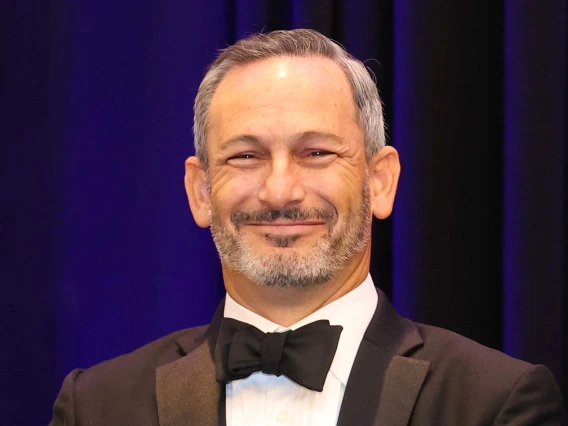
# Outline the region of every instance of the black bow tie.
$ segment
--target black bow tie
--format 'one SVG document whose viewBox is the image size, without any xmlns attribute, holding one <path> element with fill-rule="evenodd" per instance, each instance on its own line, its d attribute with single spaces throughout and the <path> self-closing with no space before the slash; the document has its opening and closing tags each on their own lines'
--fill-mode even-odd
<svg viewBox="0 0 568 426">
<path fill-rule="evenodd" d="M 321 392 L 328 372 L 335 354 L 343 326 L 331 326 L 328 320 L 320 320 L 294 330 L 280 333 L 264 333 L 251 325 L 229 318 L 224 318 L 222 322 L 215 352 L 216 366 L 216 378 L 218 382 L 225 383 L 239 379 L 243 379 L 258 371 L 277 376 L 284 375 L 298 384 L 308 389 Z"/>
</svg>

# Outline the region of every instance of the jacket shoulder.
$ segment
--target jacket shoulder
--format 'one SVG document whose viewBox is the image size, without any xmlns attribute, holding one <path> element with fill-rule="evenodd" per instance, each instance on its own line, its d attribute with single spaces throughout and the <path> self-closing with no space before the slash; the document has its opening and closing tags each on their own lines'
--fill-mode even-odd
<svg viewBox="0 0 568 426">
<path fill-rule="evenodd" d="M 448 330 L 432 326 L 416 323 L 417 328 L 424 341 L 424 347 L 416 353 L 416 358 L 430 361 L 433 367 L 444 371 L 448 370 L 455 374 L 461 371 L 463 375 L 471 374 L 478 376 L 490 375 L 493 380 L 497 379 L 514 381 L 534 366 L 527 362 L 513 358 L 500 351 L 490 348 L 463 336 Z"/>
<path fill-rule="evenodd" d="M 550 371 L 542 365 L 535 365 L 514 358 L 450 331 L 427 325 L 415 324 L 423 339 L 425 345 L 410 356 L 431 362 L 429 371 L 416 408 L 416 414 L 422 417 L 436 412 L 437 424 L 457 424 L 464 425 L 475 424 L 473 418 L 484 424 L 510 424 L 500 422 L 507 418 L 523 418 L 532 419 L 526 424 L 550 424 L 535 420 L 544 418 L 559 419 L 564 417 L 559 389 Z M 558 419 L 551 424 L 557 425 Z"/>
<path fill-rule="evenodd" d="M 208 325 L 180 330 L 160 338 L 145 345 L 131 352 L 103 362 L 82 371 L 80 375 L 82 381 L 93 380 L 108 377 L 109 379 L 128 375 L 138 376 L 147 370 L 155 371 L 158 366 L 174 361 L 184 355 L 184 351 L 180 348 L 177 342 L 181 340 L 185 342 L 191 342 L 189 346 L 195 347 L 204 340 Z"/>
<path fill-rule="evenodd" d="M 511 389 L 523 374 L 535 367 L 533 364 L 513 358 L 497 350 L 490 348 L 451 331 L 440 328 L 422 324 L 416 324 L 418 330 L 424 341 L 424 346 L 415 354 L 416 358 L 430 361 L 432 373 L 449 379 L 450 383 L 459 382 L 473 386 L 479 390 Z"/>
<path fill-rule="evenodd" d="M 207 325 L 175 332 L 150 343 L 132 352 L 101 363 L 86 369 L 78 369 L 71 372 L 64 381 L 59 395 L 54 406 L 54 415 L 51 425 L 70 425 L 94 422 L 93 424 L 126 424 L 157 424 L 157 415 L 155 397 L 155 384 L 157 367 L 177 360 L 196 347 L 204 340 L 208 329 Z M 179 343 L 183 341 L 183 350 Z M 154 423 L 146 423 L 153 419 Z"/>
</svg>

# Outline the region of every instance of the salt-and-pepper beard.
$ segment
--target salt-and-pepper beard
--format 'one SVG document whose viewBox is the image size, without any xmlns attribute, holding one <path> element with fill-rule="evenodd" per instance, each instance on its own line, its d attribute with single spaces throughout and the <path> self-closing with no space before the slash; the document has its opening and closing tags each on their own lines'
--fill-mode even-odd
<svg viewBox="0 0 568 426">
<path fill-rule="evenodd" d="M 323 284 L 335 276 L 354 256 L 365 248 L 370 238 L 372 218 L 371 214 L 369 180 L 367 176 L 362 195 L 362 203 L 358 206 L 350 207 L 346 218 L 338 225 L 337 211 L 331 207 L 326 209 L 302 209 L 298 207 L 277 211 L 234 212 L 230 217 L 235 230 L 234 234 L 230 233 L 224 225 L 217 209 L 213 204 L 210 219 L 212 236 L 221 259 L 225 266 L 242 274 L 251 281 L 261 285 L 283 288 L 287 287 L 306 288 Z M 280 218 L 294 221 L 315 220 L 325 220 L 327 232 L 310 247 L 301 251 L 294 248 L 293 244 L 301 236 L 283 236 L 267 234 L 264 237 L 278 247 L 292 247 L 282 250 L 276 249 L 274 253 L 262 254 L 254 253 L 253 244 L 240 232 L 240 225 L 249 222 L 264 222 L 268 223 Z"/>
</svg>

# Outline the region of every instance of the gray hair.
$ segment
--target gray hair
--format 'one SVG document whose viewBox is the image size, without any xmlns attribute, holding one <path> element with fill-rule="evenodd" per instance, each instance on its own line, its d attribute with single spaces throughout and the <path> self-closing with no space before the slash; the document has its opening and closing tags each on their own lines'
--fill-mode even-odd
<svg viewBox="0 0 568 426">
<path fill-rule="evenodd" d="M 242 65 L 278 56 L 294 56 L 298 57 L 321 56 L 331 59 L 343 70 L 351 87 L 356 108 L 356 120 L 364 135 L 366 158 L 368 162 L 385 144 L 385 132 L 381 101 L 375 83 L 363 63 L 351 55 L 340 45 L 315 30 L 305 29 L 299 29 L 288 31 L 275 31 L 264 34 L 255 34 L 241 40 L 221 51 L 217 59 L 210 65 L 199 87 L 194 106 L 194 139 L 195 153 L 205 170 L 208 170 L 208 159 L 206 146 L 209 108 L 214 94 L 226 74 L 233 66 Z"/>
</svg>

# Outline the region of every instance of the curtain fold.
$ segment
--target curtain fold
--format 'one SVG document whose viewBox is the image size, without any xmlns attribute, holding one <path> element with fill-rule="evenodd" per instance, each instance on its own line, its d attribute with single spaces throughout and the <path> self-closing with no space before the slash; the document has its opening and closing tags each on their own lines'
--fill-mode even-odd
<svg viewBox="0 0 568 426">
<path fill-rule="evenodd" d="M 544 363 L 552 369 L 557 378 L 561 380 L 566 357 L 563 353 L 562 333 L 566 318 L 564 300 L 566 288 L 566 244 L 564 228 L 566 224 L 565 200 L 567 192 L 566 138 L 566 2 L 545 2 L 539 5 L 529 1 L 506 1 L 505 6 L 504 57 L 505 71 L 504 112 L 504 215 L 503 279 L 504 303 L 504 348 L 507 353 L 537 363 Z"/>
<path fill-rule="evenodd" d="M 468 2 L 404 0 L 209 0 L 201 3 L 178 0 L 99 1 L 3 2 L 0 13 L 3 58 L 0 126 L 3 182 L 0 235 L 3 245 L 0 277 L 4 291 L 0 308 L 3 371 L 0 378 L 11 390 L 0 399 L 1 424 L 46 424 L 63 377 L 73 368 L 89 366 L 132 350 L 171 331 L 208 322 L 224 292 L 218 258 L 208 231 L 194 225 L 183 189 L 184 160 L 192 153 L 192 108 L 199 81 L 218 50 L 253 32 L 304 27 L 317 29 L 341 43 L 374 73 L 385 107 L 388 138 L 401 155 L 402 171 L 393 219 L 374 222 L 371 273 L 401 313 L 415 320 L 450 329 L 522 359 L 549 366 L 566 391 L 567 360 L 567 181 L 566 116 L 567 14 L 565 1 Z"/>
<path fill-rule="evenodd" d="M 499 58 L 487 47 L 492 43 L 499 43 L 499 31 L 488 26 L 488 15 L 500 13 L 495 3 L 492 10 L 478 3 L 439 2 L 437 7 L 417 0 L 395 1 L 394 38 L 395 43 L 393 141 L 401 156 L 402 172 L 393 218 L 393 302 L 403 314 L 422 322 L 441 325 L 493 347 L 501 347 L 501 311 L 502 197 L 501 190 L 502 148 L 500 132 L 495 129 L 488 114 L 488 106 L 501 98 L 500 90 L 488 91 L 490 80 L 499 88 L 500 75 Z"/>
</svg>

